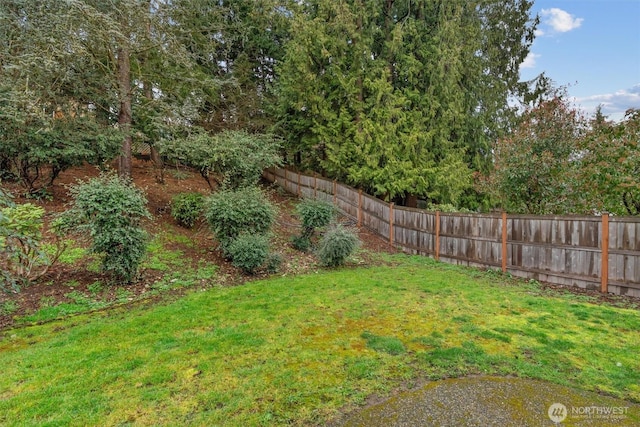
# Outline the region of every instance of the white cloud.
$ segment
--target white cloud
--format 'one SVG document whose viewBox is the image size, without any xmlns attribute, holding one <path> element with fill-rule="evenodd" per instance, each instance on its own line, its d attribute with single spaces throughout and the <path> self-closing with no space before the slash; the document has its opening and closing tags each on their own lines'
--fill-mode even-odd
<svg viewBox="0 0 640 427">
<path fill-rule="evenodd" d="M 536 60 L 542 55 L 529 52 L 527 56 L 524 60 L 520 66 L 522 68 L 534 68 L 536 65 Z"/>
<path fill-rule="evenodd" d="M 551 27 L 555 32 L 567 32 L 580 27 L 583 21 L 583 18 L 577 18 L 562 9 L 556 8 L 549 9 L 542 9 L 540 13 L 543 19 L 543 22 Z"/>
<path fill-rule="evenodd" d="M 577 98 L 576 101 L 586 112 L 593 113 L 598 106 L 602 105 L 602 113 L 614 120 L 620 120 L 624 115 L 625 111 L 631 108 L 640 108 L 640 83 L 629 89 L 619 90 L 614 93 L 594 95 L 586 97 Z"/>
</svg>

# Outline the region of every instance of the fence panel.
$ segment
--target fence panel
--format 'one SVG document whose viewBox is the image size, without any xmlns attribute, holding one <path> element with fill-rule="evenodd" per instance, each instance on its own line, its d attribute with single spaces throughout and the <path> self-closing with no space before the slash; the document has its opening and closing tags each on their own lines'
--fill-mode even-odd
<svg viewBox="0 0 640 427">
<path fill-rule="evenodd" d="M 318 177 L 316 181 L 317 188 L 316 193 L 316 198 L 327 201 L 333 203 L 333 181 Z"/>
<path fill-rule="evenodd" d="M 573 217 L 527 216 L 519 215 L 508 218 L 508 270 L 516 275 L 559 284 L 577 286 L 590 289 L 598 289 L 600 285 L 602 259 L 600 246 L 601 226 L 601 217 Z"/>
<path fill-rule="evenodd" d="M 389 234 L 389 224 L 388 220 L 389 216 L 389 205 L 371 196 L 363 194 L 362 199 L 362 224 L 366 227 L 376 232 L 380 235 L 388 238 Z"/>
<path fill-rule="evenodd" d="M 431 255 L 435 253 L 435 214 L 423 210 L 400 207 L 394 207 L 394 243 L 415 254 Z"/>
<path fill-rule="evenodd" d="M 626 294 L 640 297 L 640 219 L 632 218 L 622 218 L 611 217 L 609 224 L 609 281 L 611 290 L 622 295 Z"/>
<path fill-rule="evenodd" d="M 495 215 L 447 214 L 440 214 L 440 257 L 449 259 L 453 262 L 470 265 L 482 265 L 494 267 L 501 266 L 501 216 Z"/>
<path fill-rule="evenodd" d="M 351 217 L 352 219 L 356 219 L 358 215 L 358 200 L 359 196 L 357 191 L 345 185 L 341 184 L 336 185 L 337 192 L 337 196 L 336 200 L 338 209 L 347 216 Z"/>
</svg>

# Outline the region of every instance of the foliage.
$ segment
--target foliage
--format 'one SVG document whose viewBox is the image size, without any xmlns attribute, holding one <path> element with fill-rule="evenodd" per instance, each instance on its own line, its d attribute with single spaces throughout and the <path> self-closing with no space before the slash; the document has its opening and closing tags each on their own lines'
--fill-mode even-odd
<svg viewBox="0 0 640 427">
<path fill-rule="evenodd" d="M 203 131 L 192 133 L 184 138 L 166 139 L 160 145 L 160 152 L 171 161 L 177 161 L 197 169 L 212 189 L 212 179 L 224 188 L 235 189 L 257 184 L 264 169 L 281 164 L 280 143 L 274 136 L 258 134 L 251 134 L 244 131 L 226 130 L 213 136 Z"/>
<path fill-rule="evenodd" d="M 590 130 L 581 144 L 580 176 L 583 198 L 583 210 L 593 212 L 601 212 L 606 211 L 619 215 L 640 215 L 640 144 L 640 110 L 632 109 L 627 111 L 623 120 L 619 123 L 612 123 L 597 115 L 592 121 Z"/>
<path fill-rule="evenodd" d="M 160 134 L 190 116 L 184 103 L 193 103 L 202 91 L 196 89 L 196 83 L 215 86 L 205 74 L 194 75 L 193 59 L 186 47 L 175 38 L 178 28 L 170 16 L 178 6 L 172 2 L 121 0 L 116 5 L 95 0 L 62 2 L 51 0 L 32 2 L 20 0 L 0 1 L 0 39 L 8 41 L 0 46 L 3 65 L 0 75 L 13 88 L 12 99 L 23 92 L 30 104 L 28 111 L 40 112 L 44 116 L 36 121 L 31 113 L 19 133 L 11 132 L 8 139 L 37 136 L 40 128 L 45 139 L 36 145 L 61 145 L 60 150 L 65 149 L 64 140 L 50 137 L 48 126 L 40 126 L 38 121 L 50 122 L 59 116 L 74 121 L 95 115 L 98 126 L 84 128 L 84 133 L 74 125 L 72 142 L 83 137 L 98 138 L 112 131 L 117 124 L 120 152 L 119 172 L 128 177 L 131 172 L 131 144 L 135 140 L 152 144 Z"/>
<path fill-rule="evenodd" d="M 431 204 L 427 204 L 426 210 L 431 211 L 439 211 L 445 213 L 453 213 L 457 212 L 468 213 L 472 212 L 471 210 L 463 208 L 458 208 L 450 204 L 433 204 L 429 203 Z"/>
<path fill-rule="evenodd" d="M 283 257 L 280 253 L 274 252 L 269 253 L 265 262 L 265 267 L 267 272 L 272 274 L 277 273 L 280 269 L 282 265 L 283 261 Z"/>
<path fill-rule="evenodd" d="M 228 245 L 227 250 L 227 254 L 231 259 L 234 266 L 239 268 L 244 272 L 248 274 L 254 274 L 257 269 L 264 265 L 268 258 L 269 254 L 269 240 L 265 235 L 255 234 L 241 234 Z"/>
<path fill-rule="evenodd" d="M 91 252 L 103 255 L 102 270 L 113 275 L 116 279 L 131 282 L 135 277 L 145 254 L 147 235 L 141 225 L 142 219 L 151 217 L 146 207 L 146 199 L 142 191 L 135 188 L 131 182 L 112 175 L 104 175 L 73 186 L 70 191 L 73 197 L 73 204 L 70 210 L 64 213 L 60 218 L 62 226 L 68 230 L 77 229 L 91 239 Z"/>
<path fill-rule="evenodd" d="M 9 300 L 0 304 L 0 315 L 10 315 L 14 313 L 14 312 L 18 310 L 18 305 L 15 301 L 11 300 Z"/>
<path fill-rule="evenodd" d="M 323 266 L 336 267 L 344 264 L 347 258 L 359 247 L 360 243 L 359 238 L 351 231 L 339 225 L 328 230 L 323 236 L 318 245 L 316 254 Z"/>
<path fill-rule="evenodd" d="M 328 226 L 335 217 L 336 213 L 335 207 L 330 203 L 323 200 L 304 199 L 296 205 L 296 210 L 301 220 L 303 231 L 302 236 L 310 239 L 313 235 L 316 229 L 322 228 Z"/>
<path fill-rule="evenodd" d="M 205 217 L 225 253 L 230 244 L 242 233 L 258 235 L 267 234 L 275 219 L 276 210 L 258 187 L 246 187 L 236 190 L 225 190 L 212 194 L 205 202 Z"/>
<path fill-rule="evenodd" d="M 15 205 L 4 191 L 0 188 L 0 265 L 2 272 L 0 276 L 0 290 L 7 291 L 11 290 L 18 291 L 21 285 L 28 284 L 43 276 L 55 262 L 64 250 L 65 246 L 58 233 L 54 233 L 55 243 L 55 248 L 50 255 L 46 252 L 42 242 L 44 225 L 43 218 L 45 212 L 43 208 L 29 203 Z"/>
<path fill-rule="evenodd" d="M 472 171 L 490 169 L 490 141 L 509 127 L 514 113 L 508 102 L 509 97 L 520 95 L 519 66 L 529 52 L 538 20 L 529 16 L 532 1 L 514 0 L 441 0 L 414 2 L 359 0 L 340 1 L 318 0 L 305 4 L 304 13 L 297 15 L 292 25 L 292 36 L 278 82 L 278 128 L 285 137 L 288 158 L 305 167 L 322 170 L 332 177 L 361 188 L 386 200 L 396 200 L 417 196 L 439 203 L 459 204 L 463 192 L 470 190 Z"/>
<path fill-rule="evenodd" d="M 11 173 L 16 175 L 26 189 L 33 194 L 51 185 L 60 173 L 71 167 L 80 165 L 86 162 L 97 165 L 113 158 L 119 153 L 122 136 L 118 130 L 98 121 L 94 114 L 77 115 L 72 111 L 69 116 L 57 116 L 42 105 L 35 104 L 31 98 L 38 96 L 33 92 L 19 93 L 14 89 L 0 88 L 0 126 L 5 130 L 0 135 L 0 164 L 4 169 L 3 174 Z"/>
<path fill-rule="evenodd" d="M 175 3 L 171 18 L 181 30 L 176 37 L 193 53 L 196 69 L 201 75 L 217 82 L 217 86 L 204 85 L 198 89 L 202 100 L 197 106 L 198 116 L 196 123 L 211 132 L 219 132 L 224 129 L 246 129 L 252 132 L 262 132 L 273 123 L 268 107 L 273 97 L 272 84 L 277 80 L 276 67 L 285 54 L 284 46 L 289 39 L 290 18 L 298 8 L 298 2 L 293 0 L 227 0 L 215 3 L 198 0 L 183 0 Z"/>
<path fill-rule="evenodd" d="M 301 236 L 294 235 L 291 239 L 291 241 L 293 248 L 299 251 L 304 252 L 308 251 L 311 247 L 312 243 L 309 237 L 308 237 L 304 235 L 299 235 Z"/>
<path fill-rule="evenodd" d="M 499 139 L 494 146 L 494 169 L 483 184 L 484 190 L 491 194 L 501 207 L 509 212 L 518 213 L 545 214 L 574 212 L 578 203 L 575 198 L 581 191 L 578 180 L 579 166 L 579 143 L 586 130 L 586 122 L 578 110 L 572 107 L 562 93 L 558 93 L 551 99 L 545 100 L 525 110 L 518 125 L 509 136 Z"/>
<path fill-rule="evenodd" d="M 171 208 L 171 215 L 179 224 L 187 228 L 192 228 L 197 220 L 202 215 L 204 206 L 204 196 L 199 193 L 182 193 L 172 197 Z"/>
</svg>

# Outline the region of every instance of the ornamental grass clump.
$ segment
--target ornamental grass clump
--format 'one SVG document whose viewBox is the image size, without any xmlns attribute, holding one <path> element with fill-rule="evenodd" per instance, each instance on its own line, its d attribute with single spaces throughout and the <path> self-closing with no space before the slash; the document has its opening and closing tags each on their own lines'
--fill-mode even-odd
<svg viewBox="0 0 640 427">
<path fill-rule="evenodd" d="M 318 245 L 316 252 L 318 258 L 323 266 L 332 267 L 336 267 L 344 264 L 346 260 L 360 246 L 360 241 L 356 234 L 339 225 L 328 230 L 323 236 Z"/>
</svg>

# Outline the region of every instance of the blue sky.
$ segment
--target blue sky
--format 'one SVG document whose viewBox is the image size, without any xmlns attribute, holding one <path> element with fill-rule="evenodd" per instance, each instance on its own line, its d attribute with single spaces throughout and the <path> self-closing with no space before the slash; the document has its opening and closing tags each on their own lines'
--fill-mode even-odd
<svg viewBox="0 0 640 427">
<path fill-rule="evenodd" d="M 603 111 L 610 119 L 620 120 L 627 108 L 640 108 L 640 0 L 535 0 L 532 12 L 540 15 L 541 21 L 536 39 L 529 55 L 521 67 L 521 79 L 528 81 L 544 71 L 558 86 L 568 86 L 568 91 L 576 105 L 591 115 L 599 104 L 603 104 Z"/>
</svg>

